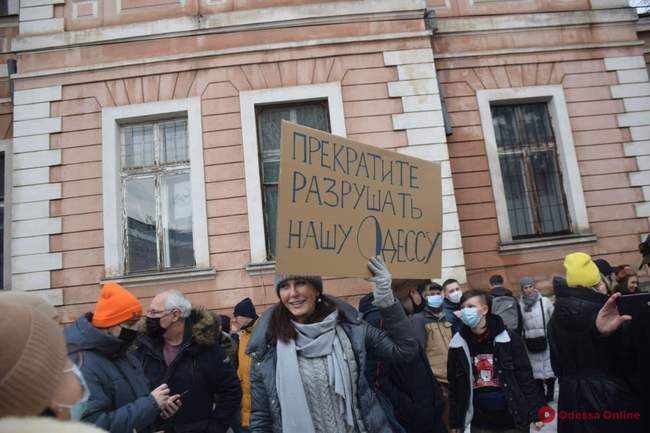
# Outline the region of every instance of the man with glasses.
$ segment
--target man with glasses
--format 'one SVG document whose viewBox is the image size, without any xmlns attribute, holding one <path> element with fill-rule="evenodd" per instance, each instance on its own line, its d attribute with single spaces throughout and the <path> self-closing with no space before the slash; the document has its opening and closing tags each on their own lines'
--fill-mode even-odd
<svg viewBox="0 0 650 433">
<path fill-rule="evenodd" d="M 141 336 L 138 341 L 137 355 L 141 362 L 146 377 L 154 386 L 167 383 L 171 393 L 180 395 L 179 411 L 158 427 L 168 433 L 192 433 L 196 432 L 225 433 L 229 425 L 239 409 L 242 395 L 239 381 L 234 368 L 219 341 L 213 315 L 205 309 L 193 309 L 190 301 L 177 290 L 167 290 L 154 297 L 146 313 L 146 335 Z"/>
<path fill-rule="evenodd" d="M 65 337 L 69 352 L 75 355 L 91 394 L 81 416 L 82 420 L 96 425 L 112 433 L 123 433 L 136 431 L 140 433 L 152 432 L 159 417 L 168 418 L 178 410 L 179 395 L 171 395 L 167 384 L 162 384 L 152 391 L 135 356 L 128 350 L 137 336 L 136 328 L 143 311 L 139 302 L 135 296 L 116 283 L 108 283 L 102 287 L 99 298 L 93 313 L 89 313 L 81 317 L 65 330 Z"/>
</svg>

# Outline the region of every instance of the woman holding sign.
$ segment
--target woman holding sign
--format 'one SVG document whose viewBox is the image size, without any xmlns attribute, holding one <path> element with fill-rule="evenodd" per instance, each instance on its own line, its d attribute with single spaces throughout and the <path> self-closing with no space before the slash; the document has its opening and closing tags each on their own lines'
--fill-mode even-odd
<svg viewBox="0 0 650 433">
<path fill-rule="evenodd" d="M 358 312 L 348 304 L 323 294 L 321 277 L 297 276 L 275 276 L 275 287 L 280 301 L 262 315 L 250 341 L 248 352 L 253 360 L 251 376 L 252 394 L 251 432 L 296 433 L 389 433 L 393 431 L 378 399 L 364 375 L 367 354 L 395 363 L 407 362 L 418 354 L 418 346 L 401 305 L 395 301 L 391 288 L 392 277 L 382 259 L 378 257 L 371 259 L 368 265 L 374 276 L 370 279 L 374 284 L 374 304 L 379 308 L 384 320 L 384 330 L 379 330 L 362 321 Z"/>
</svg>

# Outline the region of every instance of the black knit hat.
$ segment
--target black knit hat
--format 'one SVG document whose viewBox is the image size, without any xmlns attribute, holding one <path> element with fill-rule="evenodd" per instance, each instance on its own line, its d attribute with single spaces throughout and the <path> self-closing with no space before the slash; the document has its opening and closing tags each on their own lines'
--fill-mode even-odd
<svg viewBox="0 0 650 433">
<path fill-rule="evenodd" d="M 594 262 L 598 268 L 600 273 L 605 276 L 609 276 L 612 272 L 616 272 L 616 271 L 609 263 L 609 262 L 604 259 L 595 259 Z"/>
<path fill-rule="evenodd" d="M 248 317 L 246 318 L 256 319 L 258 316 L 254 305 L 249 297 L 247 297 L 241 301 L 234 307 L 234 311 L 233 315 L 235 316 Z"/>
<path fill-rule="evenodd" d="M 308 282 L 312 285 L 322 294 L 323 290 L 323 285 L 322 278 L 318 276 L 292 275 L 275 275 L 274 282 L 276 293 L 279 298 L 279 289 L 281 285 L 290 280 L 300 280 Z"/>
</svg>

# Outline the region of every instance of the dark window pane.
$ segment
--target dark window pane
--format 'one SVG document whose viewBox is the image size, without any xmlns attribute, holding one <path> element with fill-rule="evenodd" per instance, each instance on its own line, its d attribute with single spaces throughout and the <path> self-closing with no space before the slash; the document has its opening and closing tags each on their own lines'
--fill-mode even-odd
<svg viewBox="0 0 650 433">
<path fill-rule="evenodd" d="M 0 288 L 4 288 L 4 203 L 0 208 Z"/>
<path fill-rule="evenodd" d="M 566 201 L 562 185 L 562 180 L 551 122 L 546 102 L 529 104 L 498 106 L 492 107 L 493 122 L 511 229 L 513 239 L 569 233 L 570 229 Z"/>
<path fill-rule="evenodd" d="M 155 190 L 155 179 L 151 177 L 128 179 L 125 183 L 125 203 L 127 215 L 128 268 L 129 272 L 137 272 L 158 269 L 157 249 L 156 205 Z"/>
<path fill-rule="evenodd" d="M 4 201 L 5 191 L 5 159 L 5 155 L 3 151 L 1 154 L 0 152 L 0 201 Z"/>
<path fill-rule="evenodd" d="M 260 151 L 260 164 L 263 193 L 267 248 L 269 259 L 273 259 L 275 255 L 275 248 L 277 200 L 277 185 L 279 173 L 280 142 L 281 136 L 281 121 L 286 120 L 306 126 L 328 132 L 330 131 L 329 116 L 327 104 L 323 102 L 314 102 L 292 105 L 279 105 L 258 107 L 258 131 Z"/>
<path fill-rule="evenodd" d="M 123 141 L 122 158 L 123 168 L 149 167 L 154 165 L 155 157 L 154 128 L 153 124 L 145 124 L 141 125 L 129 125 L 122 128 Z"/>
<path fill-rule="evenodd" d="M 511 232 L 513 237 L 528 236 L 534 234 L 534 229 L 532 224 L 531 209 L 528 195 L 526 192 L 525 176 L 521 159 L 517 157 L 509 156 L 500 156 L 500 162 L 506 199 L 508 207 L 508 211 L 511 227 Z"/>
<path fill-rule="evenodd" d="M 537 186 L 537 192 L 540 214 L 540 222 L 542 233 L 557 233 L 569 230 L 567 217 L 562 192 L 562 187 L 559 181 L 559 177 L 554 175 L 558 171 L 557 162 L 553 151 L 537 152 L 531 156 L 531 160 L 535 182 Z"/>
<path fill-rule="evenodd" d="M 266 229 L 267 245 L 270 258 L 275 256 L 276 235 L 277 223 L 277 207 L 278 189 L 277 185 L 269 185 L 264 188 L 264 208 L 266 224 Z"/>
<path fill-rule="evenodd" d="M 190 267 L 195 265 L 192 232 L 192 216 L 191 187 L 188 173 L 162 176 L 161 188 L 162 192 L 161 196 L 163 212 L 163 235 L 165 266 L 167 268 Z"/>
<path fill-rule="evenodd" d="M 163 123 L 160 125 L 162 138 L 161 163 L 173 163 L 189 161 L 189 157 L 187 143 L 187 122 L 184 118 Z"/>
</svg>

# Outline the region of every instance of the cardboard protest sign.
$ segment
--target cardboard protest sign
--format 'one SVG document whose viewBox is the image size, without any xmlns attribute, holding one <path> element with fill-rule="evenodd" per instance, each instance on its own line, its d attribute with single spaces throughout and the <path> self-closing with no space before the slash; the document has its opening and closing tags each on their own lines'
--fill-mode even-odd
<svg viewBox="0 0 650 433">
<path fill-rule="evenodd" d="M 276 248 L 276 272 L 283 274 L 338 276 L 347 277 L 369 277 L 368 258 L 381 254 L 394 278 L 440 278 L 441 272 L 442 224 L 441 181 L 440 168 L 438 164 L 349 140 L 320 131 L 283 121 L 281 146 Z"/>
</svg>

